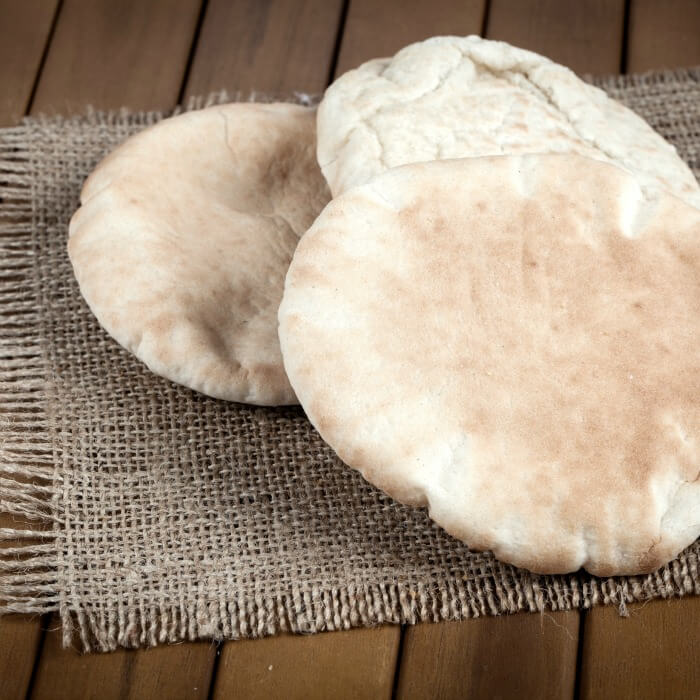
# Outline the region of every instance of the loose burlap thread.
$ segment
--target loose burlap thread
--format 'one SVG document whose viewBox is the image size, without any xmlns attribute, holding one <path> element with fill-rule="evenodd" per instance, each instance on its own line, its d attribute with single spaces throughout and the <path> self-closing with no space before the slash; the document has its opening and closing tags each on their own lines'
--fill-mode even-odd
<svg viewBox="0 0 700 700">
<path fill-rule="evenodd" d="M 527 611 L 562 610 L 604 603 L 624 608 L 631 601 L 700 593 L 699 541 L 653 575 L 599 579 L 584 573 L 541 577 L 499 562 L 491 554 L 473 552 L 432 523 L 423 510 L 399 506 L 338 461 L 297 408 L 265 409 L 212 400 L 152 375 L 102 331 L 80 296 L 66 253 L 67 222 L 77 206 L 82 181 L 100 158 L 121 141 L 164 115 L 120 112 L 79 117 L 26 119 L 19 127 L 0 130 L 0 509 L 37 522 L 36 528 L 0 528 L 0 538 L 11 543 L 0 551 L 0 594 L 6 612 L 60 612 L 66 645 L 78 639 L 84 650 L 107 650 L 191 639 L 255 637 L 287 631 L 308 633 L 384 623 L 413 623 Z M 602 87 L 643 116 L 677 147 L 696 174 L 700 174 L 700 68 L 597 80 Z M 225 94 L 190 103 L 188 109 L 228 100 Z"/>
</svg>

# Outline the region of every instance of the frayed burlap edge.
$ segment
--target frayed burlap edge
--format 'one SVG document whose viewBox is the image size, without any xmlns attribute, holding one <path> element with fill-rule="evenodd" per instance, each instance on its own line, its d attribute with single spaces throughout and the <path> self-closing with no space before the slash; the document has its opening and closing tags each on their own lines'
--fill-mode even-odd
<svg viewBox="0 0 700 700">
<path fill-rule="evenodd" d="M 668 598 L 700 593 L 697 581 L 697 562 L 694 557 L 692 563 L 673 561 L 671 576 L 658 574 L 651 585 L 632 578 L 587 581 L 569 591 L 551 591 L 537 585 L 504 582 L 494 587 L 474 582 L 453 584 L 440 590 L 423 586 L 410 589 L 401 584 L 391 583 L 359 587 L 351 584 L 344 588 L 291 589 L 288 595 L 256 600 L 229 600 L 199 601 L 192 611 L 180 606 L 156 606 L 107 620 L 93 616 L 88 608 L 78 612 L 61 610 L 64 646 L 70 646 L 78 636 L 83 651 L 108 651 L 120 647 L 135 648 L 185 640 L 257 638 L 285 632 L 308 634 L 387 624 L 415 624 L 421 622 L 455 621 L 488 615 L 494 616 L 522 612 L 540 613 L 590 608 L 596 605 L 615 605 L 622 616 L 627 615 L 627 604 L 657 598 Z"/>
<path fill-rule="evenodd" d="M 78 639 L 84 651 L 101 651 L 204 638 L 231 639 L 272 635 L 281 632 L 312 633 L 391 623 L 456 620 L 485 615 L 582 609 L 601 604 L 614 605 L 625 616 L 628 603 L 700 593 L 700 576 L 697 553 L 689 550 L 651 576 L 601 579 L 570 577 L 567 590 L 555 582 L 547 586 L 508 578 L 454 581 L 444 587 L 406 584 L 395 580 L 366 586 L 291 588 L 287 594 L 272 598 L 199 600 L 193 605 L 155 605 L 121 614 L 93 614 L 88 604 L 78 612 L 61 603 L 57 582 L 58 556 L 54 540 L 66 515 L 62 499 L 59 457 L 55 452 L 47 382 L 50 370 L 39 332 L 42 309 L 41 288 L 35 276 L 36 243 L 31 226 L 33 184 L 26 174 L 30 172 L 25 125 L 0 132 L 0 396 L 0 511 L 37 525 L 30 527 L 0 527 L 0 540 L 10 544 L 0 550 L 0 613 L 44 613 L 59 611 L 63 627 L 63 642 L 66 647 Z M 153 111 L 138 116 L 144 127 L 172 114 L 231 101 L 275 101 L 281 97 L 259 94 L 230 94 L 223 91 L 193 99 L 167 113 Z M 643 87 L 678 78 L 700 81 L 700 67 L 623 77 L 614 76 L 595 81 L 609 88 L 636 86 Z M 110 114 L 88 110 L 87 119 L 106 124 L 133 113 L 125 109 Z M 313 105 L 319 97 L 300 93 L 283 99 Z M 41 116 L 33 121 L 56 124 L 85 119 Z"/>
<path fill-rule="evenodd" d="M 45 387 L 48 368 L 39 335 L 41 300 L 34 267 L 35 252 L 31 228 L 33 183 L 27 176 L 29 158 L 24 127 L 3 129 L 0 139 L 0 510 L 10 523 L 19 522 L 21 527 L 0 527 L 0 590 L 1 612 L 42 613 L 56 609 L 58 598 L 56 591 L 57 554 L 52 529 L 58 525 L 61 505 L 58 499 L 60 476 L 56 469 L 49 428 Z"/>
<path fill-rule="evenodd" d="M 35 265 L 38 246 L 32 231 L 33 189 L 26 125 L 33 121 L 54 125 L 89 120 L 108 125 L 134 113 L 126 107 L 109 113 L 88 108 L 85 115 L 67 117 L 42 115 L 25 118 L 19 126 L 0 129 L 0 512 L 10 523 L 19 522 L 27 526 L 0 527 L 0 615 L 10 613 L 41 614 L 60 610 L 60 596 L 56 586 L 58 559 L 55 542 L 57 532 L 65 515 L 61 498 L 60 457 L 55 452 L 52 434 L 56 427 L 50 417 L 50 396 L 47 390 L 50 368 L 40 334 L 43 302 Z M 304 105 L 314 105 L 320 97 L 300 92 L 285 96 L 257 93 L 232 93 L 222 90 L 203 96 L 196 96 L 168 111 L 137 113 L 144 127 L 169 116 L 218 104 L 243 101 L 258 102 L 291 101 Z M 75 616 L 86 648 L 90 649 L 89 637 L 104 638 L 87 613 Z M 70 613 L 61 611 L 65 633 L 63 642 L 68 642 L 73 626 Z"/>
</svg>

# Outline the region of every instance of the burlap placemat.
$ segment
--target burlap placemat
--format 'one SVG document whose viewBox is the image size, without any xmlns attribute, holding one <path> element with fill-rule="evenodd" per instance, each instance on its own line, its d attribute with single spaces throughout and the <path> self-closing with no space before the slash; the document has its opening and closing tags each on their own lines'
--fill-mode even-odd
<svg viewBox="0 0 700 700">
<path fill-rule="evenodd" d="M 153 376 L 101 330 L 78 293 L 65 250 L 67 223 L 77 205 L 81 182 L 102 156 L 129 135 L 163 115 L 112 113 L 69 119 L 32 119 L 0 133 L 0 497 L 4 511 L 39 519 L 36 529 L 1 529 L 0 538 L 20 540 L 0 553 L 0 596 L 9 611 L 41 613 L 59 609 L 67 644 L 77 632 L 84 648 L 103 650 L 206 637 L 231 638 L 267 635 L 283 630 L 313 632 L 389 622 L 434 621 L 519 611 L 558 610 L 611 602 L 623 608 L 630 601 L 700 592 L 699 541 L 654 575 L 601 580 L 585 574 L 540 577 L 498 562 L 489 553 L 475 553 L 437 528 L 421 510 L 399 506 L 341 464 L 297 408 L 265 409 L 215 401 Z M 599 80 L 608 91 L 647 118 L 700 174 L 700 69 Z"/>
</svg>

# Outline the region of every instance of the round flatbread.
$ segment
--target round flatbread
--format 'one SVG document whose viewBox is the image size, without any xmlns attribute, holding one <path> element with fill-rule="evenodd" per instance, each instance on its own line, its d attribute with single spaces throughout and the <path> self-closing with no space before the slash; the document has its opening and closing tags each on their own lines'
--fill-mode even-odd
<svg viewBox="0 0 700 700">
<path fill-rule="evenodd" d="M 288 273 L 280 313 L 280 338 L 287 374 L 312 423 L 343 460 L 387 493 L 404 503 L 427 506 L 434 521 L 475 549 L 490 549 L 502 560 L 542 573 L 567 572 L 583 567 L 597 575 L 644 573 L 665 564 L 700 533 L 700 211 L 670 195 L 646 199 L 637 181 L 618 167 L 572 155 L 531 155 L 436 161 L 393 169 L 333 200 L 302 239 Z"/>
<path fill-rule="evenodd" d="M 277 314 L 286 271 L 299 238 L 330 198 L 315 159 L 315 110 L 291 104 L 230 104 L 191 112 L 165 120 L 132 137 L 101 162 L 84 184 L 80 207 L 70 223 L 68 250 L 83 296 L 106 331 L 157 374 L 211 396 L 234 401 L 270 405 L 297 403 L 284 371 L 277 336 Z"/>
<path fill-rule="evenodd" d="M 344 74 L 327 89 L 318 111 L 318 159 L 334 197 L 390 168 L 409 163 L 439 159 L 522 153 L 572 152 L 619 165 L 635 175 L 644 189 L 662 187 L 700 208 L 700 186 L 673 147 L 654 131 L 645 121 L 595 87 L 581 81 L 572 71 L 539 55 L 501 42 L 471 37 L 436 37 L 404 48 L 392 58 L 374 60 Z"/>
</svg>

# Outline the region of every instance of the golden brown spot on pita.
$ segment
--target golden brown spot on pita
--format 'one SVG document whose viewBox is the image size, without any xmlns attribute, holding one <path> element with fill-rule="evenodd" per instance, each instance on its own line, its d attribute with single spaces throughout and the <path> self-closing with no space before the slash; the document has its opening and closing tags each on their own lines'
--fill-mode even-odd
<svg viewBox="0 0 700 700">
<path fill-rule="evenodd" d="M 264 387 L 272 387 L 279 386 L 280 383 L 286 381 L 286 375 L 283 368 L 279 365 L 268 363 L 256 363 L 249 367 L 249 374 L 255 377 L 257 382 Z"/>
<path fill-rule="evenodd" d="M 176 325 L 179 322 L 173 314 L 166 313 L 155 316 L 149 323 L 149 328 L 150 332 L 159 336 L 168 336 Z"/>
</svg>

